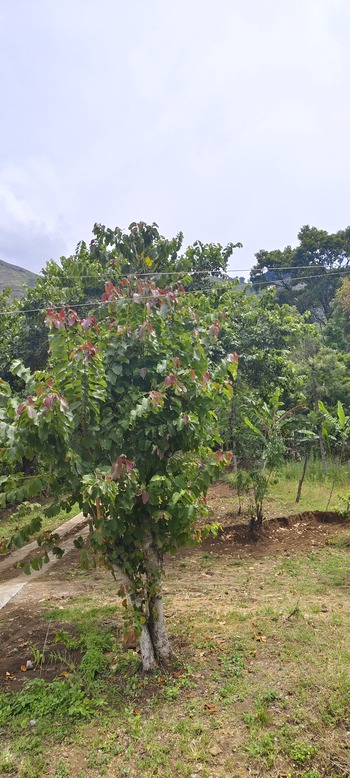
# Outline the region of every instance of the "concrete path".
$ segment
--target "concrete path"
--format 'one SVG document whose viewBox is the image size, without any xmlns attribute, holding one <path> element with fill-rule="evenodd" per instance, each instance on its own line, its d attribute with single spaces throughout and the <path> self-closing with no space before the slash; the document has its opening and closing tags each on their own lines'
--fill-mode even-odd
<svg viewBox="0 0 350 778">
<path fill-rule="evenodd" d="M 38 546 L 36 541 L 30 542 L 32 543 L 27 544 L 19 549 L 12 552 L 3 559 L 0 558 L 0 579 L 2 573 L 9 569 L 14 567 L 18 563 L 22 561 L 33 551 L 38 550 Z M 55 530 L 53 530 L 52 534 L 58 534 L 61 539 L 77 527 L 77 533 L 80 525 L 84 525 L 87 521 L 86 517 L 84 517 L 82 513 L 80 513 L 60 526 Z"/>
<path fill-rule="evenodd" d="M 34 571 L 28 576 L 20 569 L 15 577 L 10 580 L 0 583 L 0 609 L 4 608 L 7 604 L 12 599 L 28 584 L 51 569 L 59 560 L 56 556 L 49 552 L 50 561 L 46 564 L 38 571 Z M 76 529 L 73 536 L 60 542 L 60 548 L 66 553 L 74 548 L 74 537 L 79 534 L 86 538 L 88 533 L 87 520 L 82 514 L 78 514 L 54 531 L 62 538 L 71 532 Z M 38 550 L 38 544 L 34 541 L 19 549 L 12 553 L 0 562 L 0 582 L 1 580 L 1 574 L 13 567 L 17 563 L 24 560 L 33 550 Z"/>
</svg>

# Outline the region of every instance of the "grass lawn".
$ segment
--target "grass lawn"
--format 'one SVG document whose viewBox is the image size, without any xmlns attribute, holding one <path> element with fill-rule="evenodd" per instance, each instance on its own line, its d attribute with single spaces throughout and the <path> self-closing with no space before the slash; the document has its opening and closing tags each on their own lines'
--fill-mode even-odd
<svg viewBox="0 0 350 778">
<path fill-rule="evenodd" d="M 116 597 L 116 586 L 107 570 L 82 571 L 74 561 L 74 555 L 57 564 L 55 579 L 41 577 L 39 600 L 35 600 L 36 583 L 27 599 L 1 611 L 0 625 L 4 643 L 1 668 L 9 667 L 10 678 L 3 673 L 0 701 L 0 774 L 20 778 L 124 778 L 220 778 L 253 776 L 271 778 L 343 778 L 350 775 L 350 575 L 349 524 L 330 526 L 323 545 L 314 546 L 311 536 L 296 553 L 288 551 L 288 527 L 284 528 L 284 540 L 280 552 L 254 544 L 220 548 L 220 538 L 167 560 L 164 594 L 166 617 L 177 657 L 172 668 L 149 677 L 141 676 L 136 649 L 123 647 L 122 633 L 125 611 Z M 20 671 L 20 662 L 31 657 L 36 667 L 29 682 L 22 681 L 31 674 Z M 64 590 L 70 595 L 60 601 L 51 592 Z"/>
<path fill-rule="evenodd" d="M 19 519 L 16 515 L 12 515 L 7 509 L 0 518 L 0 541 L 7 539 L 17 530 L 22 526 L 26 524 L 35 516 L 40 516 L 42 520 L 42 530 L 52 531 L 57 528 L 66 521 L 79 513 L 79 507 L 76 503 L 69 511 L 62 510 L 53 517 L 49 517 L 45 516 L 45 502 L 43 505 L 34 511 L 28 506 L 28 513 Z"/>
</svg>

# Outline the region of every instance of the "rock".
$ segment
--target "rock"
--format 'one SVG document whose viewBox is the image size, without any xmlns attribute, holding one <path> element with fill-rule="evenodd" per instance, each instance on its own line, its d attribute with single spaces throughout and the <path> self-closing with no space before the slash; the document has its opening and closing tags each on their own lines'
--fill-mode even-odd
<svg viewBox="0 0 350 778">
<path fill-rule="evenodd" d="M 28 670 L 32 670 L 34 668 L 33 663 L 31 660 L 27 660 L 26 665 L 26 669 Z"/>
</svg>

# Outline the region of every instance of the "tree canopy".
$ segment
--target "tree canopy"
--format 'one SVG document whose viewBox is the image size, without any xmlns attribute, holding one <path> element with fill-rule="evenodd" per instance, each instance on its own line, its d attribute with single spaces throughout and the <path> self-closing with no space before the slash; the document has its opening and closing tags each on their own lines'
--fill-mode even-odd
<svg viewBox="0 0 350 778">
<path fill-rule="evenodd" d="M 261 250 L 255 255 L 257 261 L 251 272 L 251 278 L 257 290 L 270 281 L 276 283 L 278 291 L 279 300 L 296 306 L 300 312 L 312 311 L 314 319 L 325 322 L 330 314 L 331 304 L 342 277 L 350 265 L 350 226 L 333 234 L 326 231 L 305 225 L 301 229 L 298 235 L 298 245 L 294 248 L 288 246 L 284 249 L 271 251 Z"/>
</svg>

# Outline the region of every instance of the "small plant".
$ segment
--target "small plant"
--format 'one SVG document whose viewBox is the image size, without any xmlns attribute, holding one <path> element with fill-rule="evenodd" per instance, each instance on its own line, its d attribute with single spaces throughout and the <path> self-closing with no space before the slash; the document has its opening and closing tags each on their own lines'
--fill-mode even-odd
<svg viewBox="0 0 350 778">
<path fill-rule="evenodd" d="M 341 504 L 341 509 L 345 516 L 348 516 L 350 512 L 350 489 L 346 494 L 342 495 L 338 495 L 339 500 L 340 498 Z"/>
<path fill-rule="evenodd" d="M 55 769 L 55 771 L 53 775 L 53 778 L 69 778 L 71 774 L 68 768 L 61 759 Z"/>
<path fill-rule="evenodd" d="M 289 751 L 289 756 L 296 764 L 301 765 L 313 758 L 317 752 L 317 747 L 308 742 L 303 740 L 299 740 L 294 743 L 291 747 Z"/>
<path fill-rule="evenodd" d="M 35 667 L 37 667 L 44 664 L 45 660 L 45 655 L 44 651 L 40 651 L 37 646 L 36 646 L 32 644 L 29 646 L 33 659 L 33 663 Z"/>
<path fill-rule="evenodd" d="M 277 691 L 273 690 L 266 690 L 260 697 L 260 699 L 261 703 L 266 705 L 279 699 L 279 694 Z"/>
<path fill-rule="evenodd" d="M 82 642 L 81 638 L 72 637 L 69 632 L 63 629 L 59 629 L 54 637 L 54 642 L 57 643 L 59 642 L 64 644 L 68 650 L 74 650 L 80 648 Z"/>
<path fill-rule="evenodd" d="M 272 766 L 275 760 L 277 750 L 273 733 L 269 733 L 258 736 L 258 738 L 254 732 L 254 734 L 245 746 L 246 750 L 252 757 L 264 759 L 264 760 L 268 766 Z"/>
<path fill-rule="evenodd" d="M 63 654 L 59 651 L 55 652 L 51 652 L 49 656 L 50 659 L 53 664 L 57 664 L 58 663 L 62 666 L 66 667 L 69 672 L 73 673 L 76 668 L 75 664 L 67 651 Z"/>
<path fill-rule="evenodd" d="M 246 416 L 244 420 L 246 427 L 251 431 L 246 435 L 251 439 L 254 434 L 255 450 L 250 474 L 254 500 L 250 529 L 259 529 L 263 520 L 263 507 L 274 472 L 282 464 L 286 446 L 285 442 L 287 430 L 287 425 L 291 422 L 296 411 L 303 407 L 299 405 L 287 410 L 283 409 L 283 404 L 280 400 L 281 391 L 278 386 L 271 396 L 268 402 L 252 403 L 252 418 Z"/>
<path fill-rule="evenodd" d="M 238 497 L 239 506 L 238 511 L 239 516 L 242 511 L 242 499 L 245 494 L 248 494 L 252 487 L 252 482 L 251 475 L 248 471 L 241 469 L 237 469 L 236 471 L 228 475 L 226 479 L 230 486 L 235 489 Z"/>
</svg>

